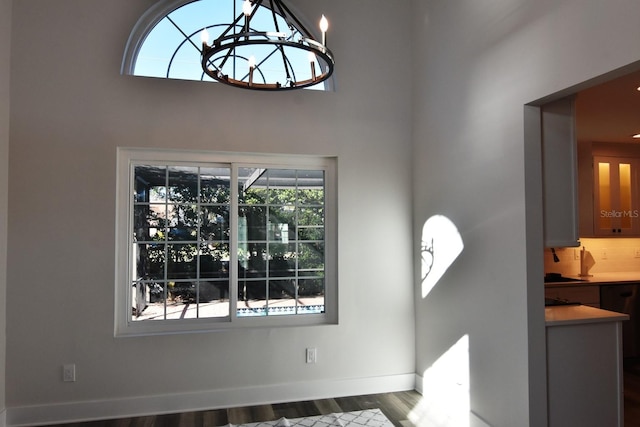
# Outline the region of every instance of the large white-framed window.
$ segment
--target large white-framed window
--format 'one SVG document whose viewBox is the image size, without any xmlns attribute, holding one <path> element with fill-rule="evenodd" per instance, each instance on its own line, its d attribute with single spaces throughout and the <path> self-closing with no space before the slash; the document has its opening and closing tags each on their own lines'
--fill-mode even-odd
<svg viewBox="0 0 640 427">
<path fill-rule="evenodd" d="M 309 325 L 337 323 L 337 191 L 336 158 L 321 156 L 295 156 L 126 148 L 119 148 L 117 165 L 116 284 L 115 335 L 120 336 L 217 330 L 244 327 Z"/>
</svg>

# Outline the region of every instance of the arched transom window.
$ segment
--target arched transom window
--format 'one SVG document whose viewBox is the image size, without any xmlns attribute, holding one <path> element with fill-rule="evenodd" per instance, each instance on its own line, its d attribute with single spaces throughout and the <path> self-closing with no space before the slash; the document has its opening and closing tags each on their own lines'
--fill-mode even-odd
<svg viewBox="0 0 640 427">
<path fill-rule="evenodd" d="M 226 30 L 242 10 L 242 0 L 161 0 L 148 10 L 138 21 L 129 38 L 125 52 L 121 73 L 131 75 L 172 79 L 215 81 L 203 72 L 201 62 L 201 52 L 202 46 L 201 35 L 205 28 L 211 39 L 215 39 Z M 248 68 L 247 61 L 242 58 L 235 58 L 234 69 L 241 78 Z M 256 12 L 256 19 L 261 19 L 265 22 L 274 20 L 272 12 L 263 6 Z M 309 88 L 320 90 L 330 90 L 332 78 Z M 284 21 L 277 23 L 282 27 L 287 27 Z M 300 57 L 299 61 L 308 61 L 307 57 Z"/>
</svg>

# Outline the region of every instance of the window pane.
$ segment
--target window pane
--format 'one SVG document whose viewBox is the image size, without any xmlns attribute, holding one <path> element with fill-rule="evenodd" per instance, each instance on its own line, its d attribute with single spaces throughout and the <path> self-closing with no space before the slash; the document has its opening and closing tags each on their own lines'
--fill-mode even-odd
<svg viewBox="0 0 640 427">
<path fill-rule="evenodd" d="M 240 218 L 245 218 L 238 221 L 246 230 L 246 237 L 248 241 L 265 241 L 267 238 L 267 231 L 266 227 L 267 221 L 267 208 L 264 206 L 249 206 L 240 208 Z"/>
<path fill-rule="evenodd" d="M 206 206 L 201 208 L 201 239 L 208 241 L 228 241 L 230 228 L 229 225 L 229 205 L 223 206 Z"/>
<path fill-rule="evenodd" d="M 262 316 L 266 315 L 266 281 L 246 281 L 240 280 L 238 286 L 238 299 L 237 316 Z"/>
<path fill-rule="evenodd" d="M 300 279 L 299 284 L 298 293 L 301 304 L 298 309 L 299 313 L 320 313 L 324 312 L 325 301 L 324 297 L 325 293 L 325 286 L 324 279 Z"/>
<path fill-rule="evenodd" d="M 197 205 L 167 205 L 169 227 L 168 234 L 168 240 L 177 241 L 192 241 L 198 239 L 198 230 Z"/>
<path fill-rule="evenodd" d="M 146 280 L 150 279 L 155 280 L 164 280 L 165 260 L 165 247 L 161 244 L 138 244 L 133 246 L 134 251 L 133 256 L 135 261 L 133 265 L 133 278 L 135 281 L 140 280 Z"/>
<path fill-rule="evenodd" d="M 239 274 L 239 278 L 259 278 L 266 277 L 266 244 L 262 243 L 250 243 L 246 245 L 246 252 L 244 255 L 245 261 L 240 265 Z"/>
<path fill-rule="evenodd" d="M 229 254 L 229 244 L 217 244 L 207 244 L 202 250 L 202 255 L 200 255 L 200 278 L 229 278 L 229 264 L 228 260 Z"/>
<path fill-rule="evenodd" d="M 168 279 L 180 279 L 197 278 L 197 262 L 196 260 L 197 246 L 193 244 L 169 244 L 168 249 L 167 274 Z"/>
<path fill-rule="evenodd" d="M 308 226 L 322 226 L 324 223 L 324 208 L 300 208 L 298 216 L 299 225 Z"/>
<path fill-rule="evenodd" d="M 299 245 L 299 254 L 298 252 L 299 263 L 298 268 L 303 269 L 317 269 L 321 270 L 324 269 L 324 243 L 304 243 Z"/>
<path fill-rule="evenodd" d="M 324 240 L 324 227 L 320 226 L 300 226 L 298 229 L 298 240 Z"/>
<path fill-rule="evenodd" d="M 238 182 L 240 187 L 239 200 L 239 204 L 247 204 L 251 205 L 256 204 L 265 204 L 267 201 L 267 177 L 264 175 L 267 170 L 258 168 L 239 168 L 238 175 Z"/>
<path fill-rule="evenodd" d="M 297 198 L 300 205 L 324 205 L 324 171 L 318 170 L 308 170 L 306 171 L 298 171 L 298 189 Z"/>
<path fill-rule="evenodd" d="M 221 167 L 219 168 L 201 168 L 200 172 L 201 176 L 200 202 L 206 204 L 229 204 L 231 195 L 230 190 L 230 168 L 226 167 Z"/>
<path fill-rule="evenodd" d="M 169 173 L 168 187 L 169 189 L 167 197 L 169 203 L 195 203 L 197 200 L 199 183 L 198 182 L 198 168 L 194 167 L 177 167 L 169 167 L 168 173 Z"/>
</svg>

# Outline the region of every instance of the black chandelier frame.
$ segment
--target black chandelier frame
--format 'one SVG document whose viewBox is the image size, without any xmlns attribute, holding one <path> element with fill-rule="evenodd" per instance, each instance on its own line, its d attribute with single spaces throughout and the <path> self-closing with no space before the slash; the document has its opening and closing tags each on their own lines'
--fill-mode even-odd
<svg viewBox="0 0 640 427">
<path fill-rule="evenodd" d="M 326 35 L 323 31 L 323 43 L 319 43 L 299 20 L 281 0 L 266 0 L 269 5 L 263 5 L 264 0 L 251 0 L 251 13 L 241 12 L 222 34 L 209 45 L 205 39 L 202 43 L 201 62 L 203 71 L 214 80 L 239 88 L 270 91 L 299 89 L 312 86 L 325 81 L 333 74 L 335 63 L 333 54 L 326 46 Z M 290 49 L 312 53 L 310 63 L 311 77 L 299 80 L 296 75 L 308 73 L 296 72 L 295 65 L 286 54 Z M 286 77 L 286 82 L 267 81 L 267 72 L 261 69 L 262 65 L 274 55 L 281 56 L 280 63 Z M 251 20 L 262 6 L 271 11 L 275 32 L 252 30 Z M 222 71 L 228 60 L 240 59 L 250 64 L 247 71 L 240 79 Z M 269 53 L 252 65 L 251 58 L 237 53 L 238 48 L 255 45 L 260 50 L 268 47 Z M 278 16 L 283 19 L 291 32 L 289 36 L 282 32 L 277 20 Z M 315 66 L 316 59 L 320 69 L 316 71 Z"/>
</svg>

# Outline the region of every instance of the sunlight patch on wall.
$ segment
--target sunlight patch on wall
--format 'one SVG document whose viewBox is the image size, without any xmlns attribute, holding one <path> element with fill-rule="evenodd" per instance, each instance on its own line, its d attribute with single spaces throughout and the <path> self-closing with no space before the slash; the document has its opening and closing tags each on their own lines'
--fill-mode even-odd
<svg viewBox="0 0 640 427">
<path fill-rule="evenodd" d="M 423 226 L 422 234 L 421 255 L 421 260 L 422 298 L 426 297 L 462 251 L 464 246 L 461 236 L 456 226 L 447 217 L 440 215 L 435 215 L 428 219 Z"/>
<path fill-rule="evenodd" d="M 469 356 L 469 335 L 464 335 L 429 368 L 425 371 L 422 378 L 423 382 L 421 390 L 423 397 L 409 415 L 409 419 L 415 426 L 443 427 L 447 426 L 464 427 L 470 427 L 470 379 Z"/>
</svg>

